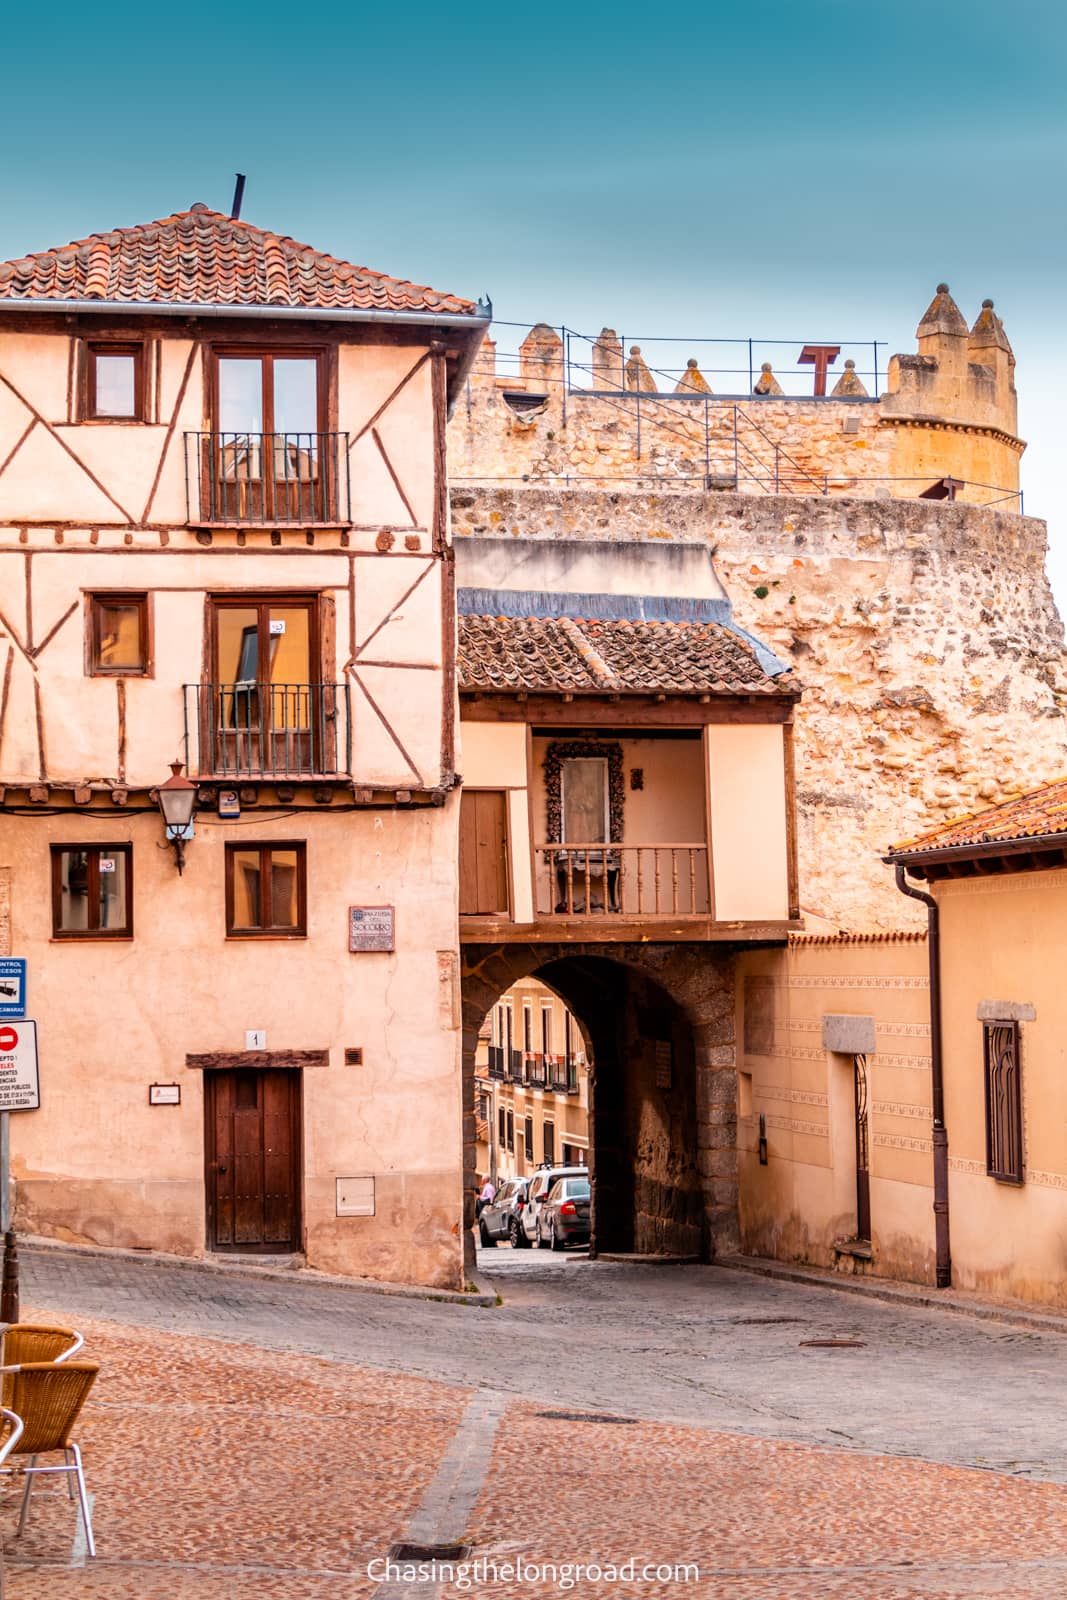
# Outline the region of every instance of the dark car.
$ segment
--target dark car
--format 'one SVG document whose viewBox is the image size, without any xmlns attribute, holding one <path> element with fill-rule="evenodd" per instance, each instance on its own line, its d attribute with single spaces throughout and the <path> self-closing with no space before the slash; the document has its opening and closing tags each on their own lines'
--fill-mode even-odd
<svg viewBox="0 0 1067 1600">
<path fill-rule="evenodd" d="M 590 1183 L 588 1177 L 565 1177 L 558 1180 L 551 1189 L 538 1220 L 538 1234 L 540 1243 L 547 1241 L 553 1251 L 563 1250 L 567 1244 L 588 1244 L 590 1240 Z"/>
<path fill-rule="evenodd" d="M 522 1214 L 526 1204 L 528 1180 L 524 1177 L 506 1181 L 498 1191 L 493 1201 L 484 1207 L 479 1222 L 480 1243 L 484 1246 L 495 1246 L 501 1239 L 508 1239 L 516 1248 L 529 1247 L 530 1243 L 522 1226 Z"/>
</svg>

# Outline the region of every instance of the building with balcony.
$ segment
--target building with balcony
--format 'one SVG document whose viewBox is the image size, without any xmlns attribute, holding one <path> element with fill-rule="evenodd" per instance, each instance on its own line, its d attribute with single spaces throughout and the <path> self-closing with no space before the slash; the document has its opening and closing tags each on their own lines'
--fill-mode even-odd
<svg viewBox="0 0 1067 1600">
<path fill-rule="evenodd" d="M 530 1175 L 542 1164 L 588 1165 L 589 1062 L 586 1041 L 578 1020 L 557 995 L 533 977 L 517 982 L 493 1009 L 481 1031 L 475 1060 L 478 1176 L 490 1175 L 495 1182 Z"/>
<path fill-rule="evenodd" d="M 19 1119 L 12 1142 L 20 1227 L 73 1239 L 181 1252 L 301 1253 L 319 1267 L 455 1286 L 460 1279 L 461 1136 L 455 876 L 454 612 L 444 445 L 446 414 L 488 321 L 475 303 L 364 269 L 200 206 L 146 225 L 119 229 L 0 266 L 0 906 L 11 953 L 28 958 L 30 1013 L 39 1020 L 43 1108 Z M 192 823 L 168 849 L 156 797 L 174 761 L 196 788 Z"/>
<path fill-rule="evenodd" d="M 591 1059 L 588 1150 L 593 1179 L 593 1250 L 707 1256 L 737 1243 L 736 1096 L 733 1044 L 735 958 L 745 948 L 782 945 L 798 927 L 791 733 L 798 688 L 789 669 L 736 622 L 706 546 L 602 538 L 579 542 L 531 533 L 523 537 L 471 536 L 456 541 L 463 780 L 459 848 L 460 935 L 464 960 L 465 1067 L 472 1082 L 479 1029 L 511 986 L 532 976 L 555 993 L 582 1025 Z M 493 1039 L 508 1078 L 530 1052 L 514 1036 Z M 472 1176 L 478 1150 L 468 1142 Z"/>
</svg>

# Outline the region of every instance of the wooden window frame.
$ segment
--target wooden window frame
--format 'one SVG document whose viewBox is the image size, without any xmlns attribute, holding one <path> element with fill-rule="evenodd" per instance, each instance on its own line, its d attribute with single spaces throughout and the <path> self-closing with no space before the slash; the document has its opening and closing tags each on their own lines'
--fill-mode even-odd
<svg viewBox="0 0 1067 1600">
<path fill-rule="evenodd" d="M 50 846 L 51 867 L 52 939 L 61 941 L 108 940 L 130 941 L 133 937 L 133 847 L 131 841 L 109 844 L 57 843 Z M 101 855 L 120 855 L 126 858 L 125 906 L 126 927 L 122 929 L 104 929 L 91 925 L 94 905 L 98 925 L 100 912 L 100 881 L 99 862 Z M 87 854 L 87 894 L 90 916 L 90 926 L 84 929 L 66 929 L 62 928 L 62 856 L 72 851 Z"/>
<path fill-rule="evenodd" d="M 259 360 L 262 364 L 262 434 L 275 434 L 273 364 L 276 359 L 313 359 L 316 363 L 316 433 L 330 433 L 331 391 L 332 374 L 328 348 L 320 344 L 304 345 L 300 344 L 288 345 L 269 342 L 250 342 L 246 344 L 229 342 L 211 346 L 210 352 L 209 377 L 210 415 L 207 423 L 208 431 L 221 432 L 219 381 L 219 361 L 229 359 Z"/>
<path fill-rule="evenodd" d="M 146 409 L 147 383 L 147 349 L 145 340 L 96 338 L 85 341 L 83 352 L 80 421 L 109 424 L 143 424 L 148 420 Z M 96 361 L 98 356 L 131 356 L 134 360 L 134 412 L 128 415 L 98 414 L 97 409 Z"/>
<path fill-rule="evenodd" d="M 86 593 L 87 631 L 87 675 L 93 677 L 119 677 L 146 678 L 152 676 L 152 645 L 151 612 L 148 591 L 95 590 Z M 100 642 L 99 607 L 106 604 L 125 605 L 137 605 L 139 609 L 139 641 L 142 667 L 110 666 L 102 663 L 99 658 Z"/>
<path fill-rule="evenodd" d="M 306 841 L 277 839 L 269 841 L 250 840 L 228 841 L 225 845 L 225 910 L 227 939 L 291 939 L 307 937 L 307 872 Z M 273 851 L 295 851 L 297 870 L 297 926 L 291 928 L 271 925 L 255 928 L 235 926 L 234 866 L 235 852 L 260 852 L 260 886 L 268 880 L 265 869 L 269 864 L 267 859 Z"/>
<path fill-rule="evenodd" d="M 1009 1019 L 991 1019 L 983 1021 L 983 1076 L 986 1130 L 986 1174 L 1004 1185 L 1021 1186 L 1025 1181 L 1022 1115 L 1021 1066 L 1021 1033 L 1018 1021 Z M 1006 1128 L 995 1104 L 995 1075 L 999 1069 L 993 1059 L 997 1030 L 1007 1030 L 1010 1041 L 1010 1055 L 1013 1063 L 1005 1093 Z"/>
<path fill-rule="evenodd" d="M 257 609 L 257 683 L 263 687 L 270 687 L 270 652 L 269 613 L 271 609 L 288 608 L 307 608 L 309 615 L 308 657 L 309 661 L 309 686 L 321 685 L 327 681 L 322 656 L 323 616 L 323 593 L 319 591 L 282 591 L 257 590 L 245 592 L 210 593 L 206 598 L 207 614 L 207 660 L 210 682 L 221 683 L 219 656 L 219 613 L 225 609 Z"/>
</svg>

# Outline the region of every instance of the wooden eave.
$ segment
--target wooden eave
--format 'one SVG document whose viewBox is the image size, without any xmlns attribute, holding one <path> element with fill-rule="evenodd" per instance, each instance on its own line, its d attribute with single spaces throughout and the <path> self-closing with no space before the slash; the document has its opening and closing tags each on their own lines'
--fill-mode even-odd
<svg viewBox="0 0 1067 1600">
<path fill-rule="evenodd" d="M 794 693 L 735 695 L 730 694 L 665 692 L 646 693 L 582 690 L 554 692 L 511 690 L 504 691 L 460 689 L 461 720 L 473 721 L 552 723 L 566 722 L 592 726 L 695 726 L 752 723 L 790 724 L 798 695 Z"/>
<path fill-rule="evenodd" d="M 964 877 L 976 877 L 1005 873 L 1050 870 L 1067 867 L 1067 833 L 1006 840 L 984 841 L 936 849 L 892 851 L 882 859 L 889 865 L 905 867 L 910 876 L 932 882 Z"/>
</svg>

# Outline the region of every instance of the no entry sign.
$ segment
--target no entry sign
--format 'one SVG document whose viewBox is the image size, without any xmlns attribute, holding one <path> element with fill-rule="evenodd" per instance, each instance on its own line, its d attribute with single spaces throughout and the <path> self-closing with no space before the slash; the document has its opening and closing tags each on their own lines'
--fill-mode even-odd
<svg viewBox="0 0 1067 1600">
<path fill-rule="evenodd" d="M 0 1023 L 0 1113 L 36 1109 L 40 1106 L 36 1021 L 28 1020 L 15 1023 Z"/>
</svg>

